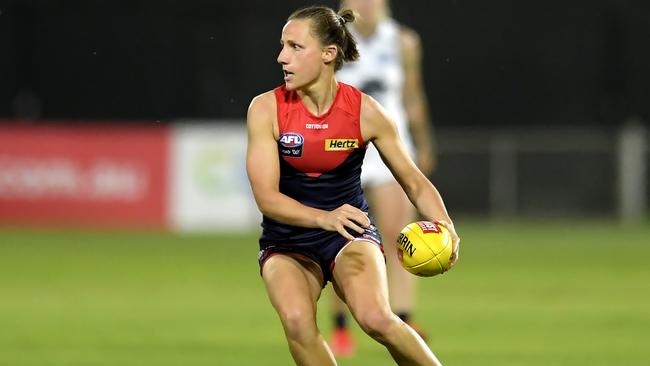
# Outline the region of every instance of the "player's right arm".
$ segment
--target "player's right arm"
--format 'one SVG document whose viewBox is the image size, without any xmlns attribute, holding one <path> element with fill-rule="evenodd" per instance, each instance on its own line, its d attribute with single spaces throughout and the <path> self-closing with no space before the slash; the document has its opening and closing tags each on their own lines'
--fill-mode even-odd
<svg viewBox="0 0 650 366">
<path fill-rule="evenodd" d="M 360 210 L 350 205 L 346 204 L 332 211 L 326 211 L 304 205 L 279 191 L 280 165 L 277 143 L 277 110 L 274 92 L 270 91 L 253 99 L 248 111 L 247 121 L 248 139 L 246 164 L 248 176 L 257 205 L 262 214 L 279 222 L 291 225 L 312 228 L 320 228 L 331 231 L 336 231 L 350 240 L 354 238 L 344 228 L 348 227 L 360 233 L 364 232 L 363 227 L 368 227 L 370 222 L 367 216 Z"/>
</svg>

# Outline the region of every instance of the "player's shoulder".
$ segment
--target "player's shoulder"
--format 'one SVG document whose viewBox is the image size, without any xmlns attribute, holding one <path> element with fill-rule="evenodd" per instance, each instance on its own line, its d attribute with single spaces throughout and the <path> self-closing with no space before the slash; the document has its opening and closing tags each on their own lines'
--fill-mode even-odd
<svg viewBox="0 0 650 366">
<path fill-rule="evenodd" d="M 377 125 L 391 124 L 392 123 L 390 118 L 384 107 L 375 99 L 371 96 L 365 93 L 361 93 L 361 118 L 364 124 Z"/>
<path fill-rule="evenodd" d="M 277 109 L 274 90 L 272 90 L 261 94 L 253 98 L 249 106 L 247 116 L 247 123 L 249 130 L 266 130 L 269 128 L 275 129 L 277 112 Z"/>
<path fill-rule="evenodd" d="M 275 109 L 276 100 L 275 99 L 275 93 L 273 89 L 269 91 L 265 92 L 254 97 L 251 102 L 249 106 L 248 111 L 249 115 L 252 113 L 263 113 L 268 112 L 272 109 Z"/>
<path fill-rule="evenodd" d="M 270 90 L 254 97 L 251 102 L 248 109 L 247 119 L 249 124 L 254 123 L 257 121 L 268 121 L 275 117 L 277 113 L 277 106 L 275 94 L 274 90 Z"/>
<path fill-rule="evenodd" d="M 362 113 L 371 114 L 371 115 L 378 112 L 380 110 L 381 106 L 378 101 L 371 96 L 365 93 L 361 92 L 360 91 L 361 97 L 361 107 Z"/>
</svg>

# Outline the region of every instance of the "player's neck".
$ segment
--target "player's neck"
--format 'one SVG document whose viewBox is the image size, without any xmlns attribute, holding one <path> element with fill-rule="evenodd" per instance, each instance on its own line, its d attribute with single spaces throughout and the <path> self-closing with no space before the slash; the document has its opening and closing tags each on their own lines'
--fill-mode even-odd
<svg viewBox="0 0 650 366">
<path fill-rule="evenodd" d="M 366 38 L 373 36 L 376 32 L 380 24 L 387 18 L 387 14 L 382 14 L 377 17 L 373 19 L 369 19 L 365 20 L 360 19 L 352 23 L 353 26 L 361 37 Z"/>
<path fill-rule="evenodd" d="M 356 23 L 355 22 L 354 26 L 359 35 L 364 38 L 368 38 L 372 36 L 376 31 L 379 21 L 375 22 L 362 22 L 360 21 Z"/>
<path fill-rule="evenodd" d="M 328 78 L 321 78 L 306 88 L 297 91 L 301 99 L 303 104 L 308 111 L 316 116 L 319 116 L 326 113 L 331 107 L 335 99 L 338 88 L 338 84 L 335 78 L 333 76 Z"/>
</svg>

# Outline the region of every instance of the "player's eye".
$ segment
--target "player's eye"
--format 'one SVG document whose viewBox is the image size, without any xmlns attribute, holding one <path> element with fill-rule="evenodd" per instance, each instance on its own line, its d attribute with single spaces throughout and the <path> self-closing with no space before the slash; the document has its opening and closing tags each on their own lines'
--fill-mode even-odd
<svg viewBox="0 0 650 366">
<path fill-rule="evenodd" d="M 303 48 L 302 46 L 293 42 L 288 42 L 289 47 L 290 47 L 294 50 L 298 50 Z"/>
</svg>

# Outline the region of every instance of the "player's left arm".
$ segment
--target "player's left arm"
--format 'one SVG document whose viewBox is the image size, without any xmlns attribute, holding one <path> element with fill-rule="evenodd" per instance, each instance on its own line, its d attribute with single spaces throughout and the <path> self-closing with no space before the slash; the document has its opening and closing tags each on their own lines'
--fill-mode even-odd
<svg viewBox="0 0 650 366">
<path fill-rule="evenodd" d="M 364 94 L 362 98 L 361 109 L 361 127 L 364 140 L 373 142 L 382 159 L 406 193 L 409 199 L 416 207 L 421 214 L 429 220 L 442 222 L 448 228 L 453 240 L 453 247 L 452 266 L 457 262 L 459 238 L 439 192 L 415 164 L 408 154 L 400 138 L 395 124 L 389 117 L 381 105 L 371 97 Z"/>
<path fill-rule="evenodd" d="M 420 39 L 418 34 L 411 29 L 402 26 L 400 30 L 400 38 L 402 65 L 404 72 L 403 101 L 413 139 L 416 149 L 416 162 L 421 171 L 428 177 L 435 170 L 437 163 L 437 158 L 434 140 L 433 129 L 430 122 L 429 106 L 423 84 L 422 63 L 422 48 Z"/>
</svg>

